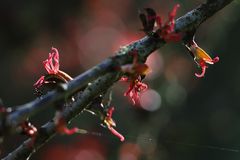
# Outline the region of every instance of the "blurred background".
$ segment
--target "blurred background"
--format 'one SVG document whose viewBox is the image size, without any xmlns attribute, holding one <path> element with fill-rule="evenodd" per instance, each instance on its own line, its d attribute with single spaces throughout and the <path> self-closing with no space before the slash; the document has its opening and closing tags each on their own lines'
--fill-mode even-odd
<svg viewBox="0 0 240 160">
<path fill-rule="evenodd" d="M 145 81 L 151 89 L 141 95 L 141 106 L 132 106 L 128 98 L 122 95 L 128 87 L 126 83 L 120 82 L 113 87 L 113 104 L 116 109 L 113 116 L 117 123 L 117 130 L 125 136 L 126 140 L 122 143 L 106 129 L 101 127 L 99 119 L 87 113 L 83 114 L 74 120 L 72 125 L 93 132 L 101 133 L 101 136 L 84 135 L 62 136 L 58 135 L 31 157 L 35 160 L 144 160 L 211 160 L 215 159 L 222 160 L 238 160 L 240 156 L 240 64 L 238 60 L 240 56 L 239 49 L 240 1 L 236 0 L 204 23 L 197 31 L 196 40 L 200 46 L 206 50 L 212 57 L 219 56 L 221 60 L 216 64 L 209 67 L 205 77 L 201 79 L 194 76 L 194 72 L 200 72 L 190 55 L 181 43 L 172 43 L 165 46 L 151 55 L 147 61 L 152 70 Z M 5 106 L 14 106 L 26 103 L 36 98 L 33 93 L 33 85 L 38 78 L 46 72 L 41 62 L 46 59 L 52 46 L 58 48 L 60 55 L 60 69 L 65 71 L 74 77 L 110 56 L 121 47 L 144 36 L 139 30 L 142 26 L 138 17 L 138 10 L 147 7 L 153 7 L 166 21 L 168 13 L 177 2 L 181 5 L 177 16 L 182 15 L 199 5 L 204 0 L 170 0 L 116 0 L 112 1 L 104 0 L 81 0 L 63 1 L 51 0 L 34 1 L 26 0 L 21 2 L 14 0 L 0 1 L 0 17 L 1 21 L 0 30 L 0 96 Z M 3 157 L 10 151 L 17 147 L 27 137 L 15 135 L 7 138 L 1 147 L 1 157 Z M 50 108 L 30 119 L 38 127 L 49 120 L 54 114 L 54 110 Z"/>
</svg>

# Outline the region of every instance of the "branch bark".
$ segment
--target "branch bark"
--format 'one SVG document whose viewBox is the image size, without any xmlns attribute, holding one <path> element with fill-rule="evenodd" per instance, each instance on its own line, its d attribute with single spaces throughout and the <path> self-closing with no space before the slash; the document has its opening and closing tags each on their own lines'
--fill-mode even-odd
<svg viewBox="0 0 240 160">
<path fill-rule="evenodd" d="M 127 64 L 132 62 L 133 58 L 130 52 L 135 48 L 138 52 L 138 56 L 140 61 L 145 62 L 146 58 L 154 51 L 162 47 L 166 43 L 162 40 L 152 38 L 147 36 L 141 39 L 123 47 L 116 53 L 116 56 L 111 57 L 75 78 L 75 79 L 66 84 L 60 89 L 51 92 L 42 98 L 20 106 L 17 106 L 17 110 L 6 117 L 6 126 L 10 127 L 14 129 L 20 122 L 24 121 L 27 117 L 32 116 L 37 113 L 50 106 L 54 106 L 58 102 L 75 93 L 84 86 L 91 81 L 96 80 L 84 90 L 80 98 L 73 105 L 73 106 L 67 109 L 63 112 L 63 116 L 65 120 L 69 122 L 76 116 L 82 112 L 84 108 L 90 103 L 92 99 L 113 85 L 117 81 L 118 81 L 122 74 L 120 70 L 118 71 L 114 69 L 116 65 L 117 66 Z M 214 14 L 234 0 L 208 0 L 206 3 L 202 4 L 196 8 L 176 20 L 176 24 L 175 29 L 176 32 L 186 32 L 198 28 L 201 23 L 202 23 Z M 39 129 L 39 132 L 33 145 L 31 139 L 26 140 L 26 141 L 11 153 L 2 160 L 16 160 L 27 159 L 36 151 L 42 146 L 56 134 L 55 127 L 53 121 L 49 121 Z"/>
</svg>

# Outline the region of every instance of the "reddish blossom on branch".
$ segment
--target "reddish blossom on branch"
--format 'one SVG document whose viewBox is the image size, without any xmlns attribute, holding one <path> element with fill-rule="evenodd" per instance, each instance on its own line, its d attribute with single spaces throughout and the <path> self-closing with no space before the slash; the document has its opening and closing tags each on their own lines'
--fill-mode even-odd
<svg viewBox="0 0 240 160">
<path fill-rule="evenodd" d="M 119 138 L 121 142 L 122 141 L 126 140 L 125 139 L 124 136 L 120 134 L 120 133 L 113 128 L 114 127 L 116 127 L 116 124 L 112 118 L 113 110 L 114 112 L 114 107 L 110 107 L 107 111 L 107 114 L 104 120 L 104 123 L 107 127 L 112 133 L 113 134 Z"/>
<path fill-rule="evenodd" d="M 135 49 L 132 53 L 134 58 L 132 64 L 123 65 L 121 68 L 122 71 L 128 75 L 128 77 L 122 77 L 120 81 L 128 82 L 130 83 L 128 88 L 126 92 L 125 91 L 124 96 L 129 96 L 134 105 L 137 104 L 139 104 L 139 94 L 144 91 L 148 88 L 147 84 L 146 84 L 142 82 L 142 77 L 146 76 L 150 69 L 149 68 L 146 64 L 138 63 L 138 55 L 136 50 Z"/>
<path fill-rule="evenodd" d="M 141 76 L 137 76 L 139 77 L 135 79 L 130 79 L 125 77 L 121 78 L 121 81 L 129 82 L 130 83 L 128 88 L 126 92 L 125 91 L 124 96 L 129 96 L 129 97 L 131 100 L 133 104 L 133 105 L 138 104 L 139 104 L 140 97 L 139 97 L 141 92 L 146 91 L 148 89 L 148 85 L 142 82 L 141 81 Z"/>
<path fill-rule="evenodd" d="M 47 58 L 44 62 L 43 60 L 43 63 L 44 67 L 48 73 L 49 74 L 57 74 L 59 70 L 59 54 L 57 49 L 53 47 L 52 48 L 52 52 L 50 53 L 49 54 L 48 60 Z M 45 77 L 46 76 L 41 76 L 39 80 L 34 84 L 34 87 L 39 87 L 44 83 Z"/>
<path fill-rule="evenodd" d="M 156 19 L 158 30 L 157 32 L 160 36 L 162 38 L 167 42 L 177 42 L 181 40 L 182 36 L 181 37 L 180 33 L 175 33 L 174 29 L 175 27 L 175 19 L 177 11 L 180 6 L 181 5 L 177 4 L 172 8 L 174 9 L 170 12 L 169 13 L 168 20 L 163 26 L 162 21 L 160 16 L 156 16 Z"/>
<path fill-rule="evenodd" d="M 68 74 L 60 70 L 59 69 L 60 64 L 59 63 L 59 54 L 57 49 L 53 47 L 52 46 L 52 51 L 49 55 L 48 59 L 47 59 L 44 61 L 43 62 L 44 67 L 48 73 L 47 75 L 43 76 L 40 77 L 38 81 L 34 84 L 34 87 L 38 88 L 42 86 L 43 84 L 48 83 L 52 83 L 48 81 L 48 76 L 55 76 L 56 79 L 60 79 L 61 81 L 66 82 L 73 79 L 68 75 Z"/>
<path fill-rule="evenodd" d="M 201 74 L 195 73 L 195 77 L 196 76 L 200 78 L 200 77 L 204 77 L 207 67 L 208 68 L 207 64 L 213 64 L 219 61 L 219 57 L 218 56 L 212 59 L 203 49 L 198 46 L 194 40 L 193 40 L 189 42 L 185 45 L 190 52 L 194 58 L 194 60 L 197 64 L 200 68 L 201 66 L 202 72 L 200 73 Z"/>
<path fill-rule="evenodd" d="M 151 36 L 151 34 L 155 32 L 157 35 L 165 41 L 168 42 L 176 42 L 180 41 L 182 37 L 180 33 L 176 33 L 175 30 L 175 19 L 177 11 L 180 6 L 179 4 L 176 4 L 173 8 L 171 12 L 169 12 L 168 19 L 163 25 L 162 18 L 158 15 L 157 15 L 155 11 L 151 8 L 146 8 L 145 10 L 147 13 L 147 17 L 146 15 L 142 13 L 139 15 L 142 22 L 144 28 L 142 30 L 147 34 Z M 155 31 L 153 31 L 154 29 L 155 23 L 156 21 L 156 27 Z"/>
</svg>

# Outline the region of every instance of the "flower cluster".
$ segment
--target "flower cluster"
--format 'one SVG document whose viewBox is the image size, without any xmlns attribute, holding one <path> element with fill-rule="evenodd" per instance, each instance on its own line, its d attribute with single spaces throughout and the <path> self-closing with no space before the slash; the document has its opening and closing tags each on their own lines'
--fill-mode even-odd
<svg viewBox="0 0 240 160">
<path fill-rule="evenodd" d="M 176 33 L 175 30 L 175 19 L 177 11 L 180 6 L 179 4 L 176 4 L 173 8 L 171 12 L 169 12 L 168 19 L 165 23 L 162 22 L 162 18 L 158 15 L 156 13 L 153 9 L 149 8 L 144 9 L 147 13 L 147 17 L 146 15 L 142 13 L 139 15 L 143 25 L 143 31 L 148 35 L 150 35 L 156 33 L 155 35 L 157 35 L 162 39 L 167 42 L 176 42 L 180 41 L 182 37 L 180 33 Z M 153 32 L 155 24 L 156 21 L 156 30 Z"/>
<path fill-rule="evenodd" d="M 35 88 L 40 88 L 42 85 L 52 83 L 56 83 L 56 81 L 67 82 L 73 79 L 66 73 L 60 70 L 59 69 L 59 54 L 57 49 L 53 47 L 52 46 L 52 51 L 49 55 L 48 59 L 47 59 L 44 61 L 43 62 L 44 67 L 48 73 L 47 75 L 43 76 L 41 76 L 37 82 L 34 85 Z"/>
<path fill-rule="evenodd" d="M 139 94 L 144 91 L 148 88 L 147 84 L 143 83 L 142 80 L 146 75 L 149 71 L 149 67 L 145 64 L 139 63 L 138 60 L 138 55 L 136 50 L 135 49 L 132 53 L 133 57 L 133 63 L 131 64 L 123 65 L 121 68 L 121 70 L 129 77 L 123 77 L 119 80 L 121 81 L 128 82 L 130 83 L 128 88 L 126 92 L 125 91 L 124 96 L 129 96 L 134 105 L 137 104 L 139 104 Z"/>
<path fill-rule="evenodd" d="M 180 6 L 181 5 L 177 4 L 173 7 L 172 11 L 169 12 L 168 19 L 165 23 L 162 23 L 162 18 L 158 15 L 156 13 L 153 9 L 149 8 L 146 8 L 145 10 L 147 14 L 147 17 L 144 13 L 140 13 L 139 17 L 140 17 L 143 27 L 142 31 L 143 30 L 147 35 L 152 36 L 157 35 L 159 39 L 160 38 L 164 40 L 166 42 L 177 42 L 181 40 L 183 38 L 181 33 L 176 33 L 175 30 L 175 19 L 177 11 Z M 206 52 L 197 45 L 193 39 L 195 32 L 195 30 L 190 33 L 190 36 L 191 40 L 189 41 L 188 37 L 189 35 L 186 36 L 188 40 L 186 44 L 185 45 L 188 49 L 194 58 L 195 62 L 201 67 L 202 71 L 200 74 L 196 73 L 194 74 L 198 77 L 204 77 L 207 68 L 207 64 L 213 64 L 219 61 L 219 57 L 216 57 L 212 59 Z M 156 27 L 154 31 L 154 28 L 156 22 Z"/>
<path fill-rule="evenodd" d="M 138 104 L 139 104 L 139 97 L 140 93 L 146 90 L 147 88 L 148 90 L 148 85 L 142 82 L 140 81 L 142 81 L 141 76 L 137 76 L 139 77 L 133 79 L 125 77 L 122 77 L 120 81 L 128 82 L 130 83 L 128 88 L 126 92 L 125 91 L 124 96 L 129 96 L 133 104 L 133 105 Z"/>
<path fill-rule="evenodd" d="M 203 77 L 204 77 L 207 67 L 208 68 L 207 64 L 213 64 L 219 61 L 219 57 L 216 57 L 212 59 L 203 49 L 198 46 L 194 40 L 191 41 L 186 44 L 185 45 L 191 54 L 194 58 L 194 60 L 197 64 L 202 70 L 200 74 L 196 73 L 195 72 L 195 76 L 200 77 L 198 78 Z"/>
</svg>

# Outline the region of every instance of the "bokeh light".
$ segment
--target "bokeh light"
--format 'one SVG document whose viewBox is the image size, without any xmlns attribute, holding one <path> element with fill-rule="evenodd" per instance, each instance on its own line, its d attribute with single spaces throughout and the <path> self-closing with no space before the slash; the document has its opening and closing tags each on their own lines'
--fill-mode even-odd
<svg viewBox="0 0 240 160">
<path fill-rule="evenodd" d="M 140 104 L 143 109 L 149 111 L 155 111 L 160 108 L 162 99 L 161 98 L 160 94 L 154 90 L 152 89 L 148 89 L 148 90 L 142 93 L 140 97 Z"/>
</svg>

